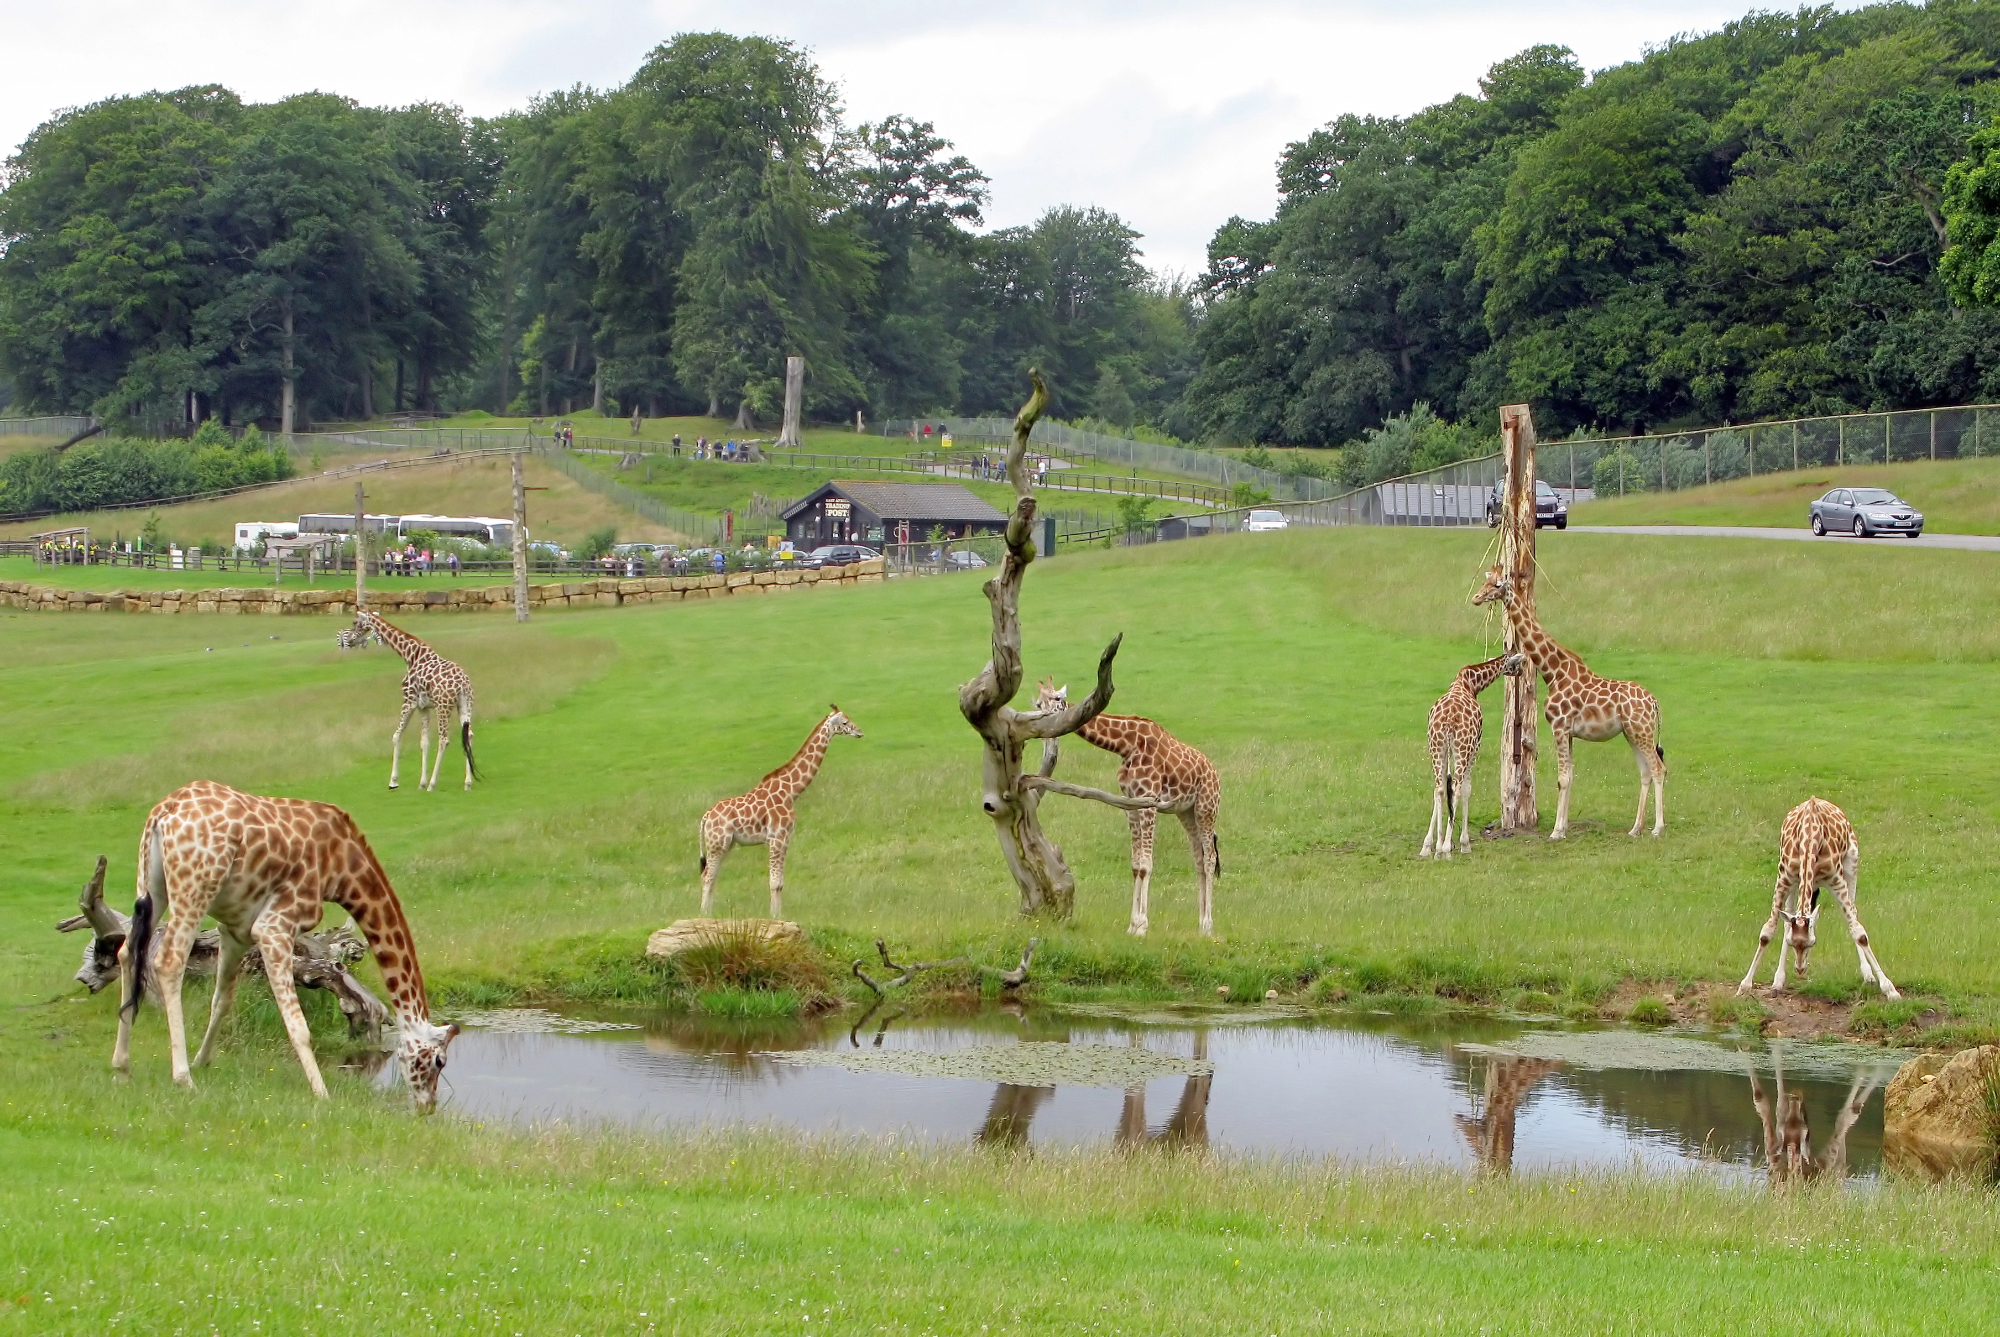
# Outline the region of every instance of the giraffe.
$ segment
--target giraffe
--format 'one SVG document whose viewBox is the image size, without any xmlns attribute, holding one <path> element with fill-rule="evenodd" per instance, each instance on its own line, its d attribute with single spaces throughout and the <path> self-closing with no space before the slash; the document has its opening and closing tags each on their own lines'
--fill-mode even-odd
<svg viewBox="0 0 2000 1337">
<path fill-rule="evenodd" d="M 1154 799 L 1157 806 L 1127 811 L 1132 837 L 1133 902 L 1128 934 L 1143 937 L 1149 928 L 1149 900 L 1156 822 L 1159 811 L 1177 814 L 1187 832 L 1197 871 L 1199 932 L 1205 937 L 1213 936 L 1213 888 L 1221 870 L 1217 829 L 1220 798 L 1219 772 L 1200 751 L 1176 739 L 1156 722 L 1142 717 L 1100 714 L 1076 731 L 1086 742 L 1121 757 L 1118 784 L 1125 797 Z M 1067 689 L 1045 679 L 1038 691 L 1036 710 L 1056 709 L 1067 703 Z"/>
<path fill-rule="evenodd" d="M 1781 1187 L 1790 1181 L 1809 1182 L 1829 1176 L 1836 1180 L 1845 1178 L 1847 1163 L 1846 1141 L 1851 1128 L 1860 1118 L 1879 1080 L 1866 1072 L 1855 1074 L 1836 1119 L 1833 1133 L 1824 1152 L 1814 1155 L 1802 1094 L 1795 1087 L 1788 1090 L 1784 1081 L 1781 1056 L 1777 1061 L 1775 1106 L 1764 1090 L 1753 1067 L 1749 1072 L 1753 1102 L 1759 1116 L 1763 1137 L 1766 1165 L 1772 1187 Z"/>
<path fill-rule="evenodd" d="M 1786 977 L 1785 947 L 1792 949 L 1799 978 L 1806 976 L 1809 953 L 1815 944 L 1819 889 L 1830 886 L 1835 890 L 1857 950 L 1863 984 L 1877 983 L 1888 1000 L 1901 997 L 1877 959 L 1856 910 L 1858 844 L 1850 822 L 1835 804 L 1812 796 L 1789 812 L 1781 827 L 1779 868 L 1771 912 L 1763 927 L 1751 964 L 1737 991 L 1739 995 L 1751 990 L 1757 965 L 1782 919 L 1788 927 L 1787 942 L 1781 945 L 1771 989 L 1782 993 Z"/>
<path fill-rule="evenodd" d="M 722 859 L 734 845 L 766 844 L 768 851 L 771 918 L 782 918 L 784 859 L 796 821 L 795 802 L 819 772 L 830 740 L 834 735 L 865 736 L 835 705 L 788 762 L 766 775 L 750 792 L 718 802 L 705 813 L 700 824 L 702 891 L 702 915 L 711 914 L 714 890 Z"/>
<path fill-rule="evenodd" d="M 1573 740 L 1607 741 L 1623 733 L 1632 749 L 1640 779 L 1638 811 L 1629 835 L 1637 837 L 1643 827 L 1649 787 L 1654 799 L 1653 837 L 1664 830 L 1664 752 L 1658 741 L 1660 714 L 1657 700 L 1639 684 L 1600 677 L 1589 670 L 1580 657 L 1549 638 L 1531 612 L 1522 607 L 1510 576 L 1498 566 L 1488 570 L 1486 581 L 1471 601 L 1476 605 L 1501 601 L 1519 648 L 1549 687 L 1545 713 L 1557 748 L 1559 796 L 1552 841 L 1567 838 L 1569 800 L 1574 773 Z"/>
<path fill-rule="evenodd" d="M 464 788 L 469 791 L 478 774 L 473 754 L 473 689 L 468 675 L 460 666 L 438 654 L 422 640 L 389 623 L 379 615 L 365 608 L 357 610 L 355 622 L 347 634 L 356 646 L 371 636 L 395 650 L 409 667 L 402 683 L 402 713 L 392 740 L 392 764 L 389 789 L 399 788 L 400 741 L 413 712 L 419 715 L 420 790 L 434 791 L 448 746 L 446 707 L 456 704 L 459 717 L 460 735 L 466 761 Z M 428 724 L 434 713 L 437 742 L 436 766 L 430 765 Z"/>
<path fill-rule="evenodd" d="M 1428 736 L 1434 783 L 1433 814 L 1419 857 L 1452 858 L 1452 830 L 1454 815 L 1460 820 L 1460 852 L 1469 854 L 1469 814 L 1470 778 L 1481 743 L 1483 721 L 1477 695 L 1499 677 L 1520 674 L 1526 657 L 1517 652 L 1466 666 L 1459 671 L 1451 688 L 1433 707 L 1429 715 Z"/>
<path fill-rule="evenodd" d="M 1484 1172 L 1505 1175 L 1512 1170 L 1519 1108 L 1531 1089 L 1544 1077 L 1562 1066 L 1557 1060 L 1506 1056 L 1492 1058 L 1486 1065 L 1483 1108 L 1478 1118 L 1462 1115 L 1453 1116 Z"/>
<path fill-rule="evenodd" d="M 192 1089 L 181 990 L 191 944 L 205 915 L 219 924 L 220 957 L 208 1028 L 191 1066 L 206 1066 L 213 1058 L 223 1020 L 233 1004 L 241 963 L 253 946 L 261 952 L 269 985 L 314 1096 L 325 1100 L 328 1093 L 311 1046 L 310 1032 L 298 1002 L 292 971 L 295 936 L 319 923 L 326 901 L 343 907 L 359 926 L 376 958 L 399 1025 L 398 1062 L 420 1113 L 435 1109 L 437 1084 L 456 1026 L 432 1024 L 414 942 L 399 900 L 365 837 L 347 813 L 326 803 L 248 795 L 214 781 L 195 781 L 170 794 L 152 809 L 143 828 L 138 854 L 137 892 L 129 936 L 120 954 L 122 999 L 112 1067 L 129 1074 L 131 1029 L 141 1000 L 155 922 L 160 942 L 151 962 L 169 1033 L 173 1079 Z"/>
</svg>

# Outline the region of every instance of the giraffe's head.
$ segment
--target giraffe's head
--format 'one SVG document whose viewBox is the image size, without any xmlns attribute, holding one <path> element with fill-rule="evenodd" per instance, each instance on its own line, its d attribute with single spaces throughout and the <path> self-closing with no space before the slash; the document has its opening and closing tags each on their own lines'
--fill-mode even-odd
<svg viewBox="0 0 2000 1337">
<path fill-rule="evenodd" d="M 1524 670 L 1527 662 L 1525 654 L 1517 651 L 1508 655 L 1502 662 L 1500 670 L 1503 675 L 1510 676 L 1519 676 Z"/>
<path fill-rule="evenodd" d="M 426 1114 L 435 1112 L 439 1080 L 445 1066 L 447 1049 L 460 1032 L 457 1025 L 439 1026 L 424 1019 L 406 1018 L 402 1024 L 397 1054 L 399 1065 L 419 1113 Z"/>
<path fill-rule="evenodd" d="M 1514 585 L 1510 574 L 1500 565 L 1488 569 L 1484 583 L 1471 599 L 1471 603 L 1476 606 L 1495 601 L 1510 602 L 1514 592 Z"/>
<path fill-rule="evenodd" d="M 1815 892 L 1810 906 L 1797 913 L 1784 913 L 1787 924 L 1787 942 L 1794 955 L 1796 974 L 1802 979 L 1806 977 L 1809 955 L 1816 942 L 1816 924 L 1820 909 Z"/>
<path fill-rule="evenodd" d="M 865 736 L 837 706 L 833 705 L 825 723 L 828 738 L 837 735 L 845 735 L 860 738 Z"/>
<path fill-rule="evenodd" d="M 1064 708 L 1067 704 L 1067 685 L 1057 686 L 1052 676 L 1042 680 L 1038 685 L 1034 710 L 1045 712 Z"/>
</svg>

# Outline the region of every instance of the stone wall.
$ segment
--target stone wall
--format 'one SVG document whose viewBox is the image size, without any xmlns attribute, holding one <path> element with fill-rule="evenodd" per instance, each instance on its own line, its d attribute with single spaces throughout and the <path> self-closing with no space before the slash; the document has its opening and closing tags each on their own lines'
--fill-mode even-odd
<svg viewBox="0 0 2000 1337">
<path fill-rule="evenodd" d="M 354 610 L 352 587 L 91 591 L 63 590 L 20 581 L 0 580 L 0 606 L 43 612 L 265 615 L 323 615 L 351 618 Z M 529 585 L 530 610 L 547 610 L 562 607 L 612 607 L 706 599 L 784 594 L 814 589 L 837 589 L 884 581 L 884 559 L 821 570 L 785 570 L 717 575 L 588 580 Z M 399 588 L 394 578 L 385 578 L 367 588 L 368 606 L 388 616 L 427 613 L 512 613 L 512 585 Z"/>
</svg>

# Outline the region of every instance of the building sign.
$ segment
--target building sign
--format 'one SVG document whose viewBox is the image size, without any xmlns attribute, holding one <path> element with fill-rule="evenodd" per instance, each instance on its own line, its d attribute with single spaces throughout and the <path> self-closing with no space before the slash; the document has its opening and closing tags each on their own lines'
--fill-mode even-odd
<svg viewBox="0 0 2000 1337">
<path fill-rule="evenodd" d="M 847 499 L 830 497 L 824 501 L 823 512 L 826 519 L 848 519 L 851 514 L 851 504 Z"/>
</svg>

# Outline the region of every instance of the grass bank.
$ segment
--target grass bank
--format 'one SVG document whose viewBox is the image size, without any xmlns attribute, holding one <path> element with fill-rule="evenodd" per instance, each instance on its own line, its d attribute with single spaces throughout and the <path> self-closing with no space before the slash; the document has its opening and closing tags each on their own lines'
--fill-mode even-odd
<svg viewBox="0 0 2000 1337">
<path fill-rule="evenodd" d="M 1693 489 L 1602 497 L 1578 509 L 1573 516 L 1579 525 L 1710 525 L 1806 528 L 1809 503 L 1836 486 L 1884 488 L 1909 501 L 1925 514 L 1927 529 L 1942 533 L 2000 535 L 2000 459 L 1989 458 L 1816 468 L 1745 478 Z"/>
</svg>

